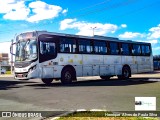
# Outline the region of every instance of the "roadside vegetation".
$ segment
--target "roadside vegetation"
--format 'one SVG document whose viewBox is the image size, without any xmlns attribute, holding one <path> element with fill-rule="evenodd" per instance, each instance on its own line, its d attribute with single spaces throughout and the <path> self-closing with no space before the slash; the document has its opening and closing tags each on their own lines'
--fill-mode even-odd
<svg viewBox="0 0 160 120">
<path fill-rule="evenodd" d="M 61 117 L 56 120 L 158 120 L 158 118 L 149 118 L 145 117 L 147 118 L 143 117 L 105 117 L 106 112 L 107 113 L 111 113 L 112 112 L 107 112 L 103 111 L 99 112 L 98 110 L 98 112 L 90 111 L 86 111 L 84 112 L 78 112 L 72 113 L 62 117 Z"/>
<path fill-rule="evenodd" d="M 11 74 L 11 71 L 6 71 L 6 74 Z"/>
</svg>

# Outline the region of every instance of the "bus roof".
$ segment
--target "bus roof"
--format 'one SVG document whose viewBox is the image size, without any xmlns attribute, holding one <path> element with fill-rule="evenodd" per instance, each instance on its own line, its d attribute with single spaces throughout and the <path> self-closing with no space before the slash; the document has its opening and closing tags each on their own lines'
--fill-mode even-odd
<svg viewBox="0 0 160 120">
<path fill-rule="evenodd" d="M 118 38 L 114 37 L 100 36 L 98 35 L 90 36 L 76 35 L 72 34 L 58 33 L 54 32 L 42 31 L 33 31 L 31 32 L 35 32 L 39 35 L 43 34 L 54 35 L 67 37 L 80 38 L 85 39 L 83 38 L 88 39 L 103 40 L 109 41 L 113 41 L 118 42 L 116 41 L 120 42 L 131 43 L 146 44 L 150 44 L 151 43 L 143 42 L 128 40 L 121 40 Z"/>
</svg>

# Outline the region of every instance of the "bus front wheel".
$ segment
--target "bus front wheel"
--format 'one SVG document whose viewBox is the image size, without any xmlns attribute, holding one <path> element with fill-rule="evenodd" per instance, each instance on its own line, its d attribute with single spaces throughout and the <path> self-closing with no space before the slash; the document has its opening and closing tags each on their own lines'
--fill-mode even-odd
<svg viewBox="0 0 160 120">
<path fill-rule="evenodd" d="M 51 78 L 45 78 L 41 80 L 44 81 L 42 82 L 48 85 L 50 85 L 52 83 L 53 79 Z"/>
<path fill-rule="evenodd" d="M 72 83 L 73 75 L 72 69 L 68 68 L 67 68 L 62 71 L 61 80 L 62 85 L 63 84 L 67 84 Z"/>
</svg>

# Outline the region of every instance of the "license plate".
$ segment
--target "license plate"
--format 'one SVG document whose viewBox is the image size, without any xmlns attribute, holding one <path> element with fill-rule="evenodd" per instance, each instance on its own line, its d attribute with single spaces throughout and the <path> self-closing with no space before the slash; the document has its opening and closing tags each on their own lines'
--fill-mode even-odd
<svg viewBox="0 0 160 120">
<path fill-rule="evenodd" d="M 22 78 L 23 76 L 23 74 L 18 74 L 17 77 Z"/>
</svg>

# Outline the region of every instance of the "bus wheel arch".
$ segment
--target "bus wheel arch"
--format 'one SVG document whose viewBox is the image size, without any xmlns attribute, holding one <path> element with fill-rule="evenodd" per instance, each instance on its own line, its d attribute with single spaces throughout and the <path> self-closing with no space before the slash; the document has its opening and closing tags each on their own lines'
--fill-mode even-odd
<svg viewBox="0 0 160 120">
<path fill-rule="evenodd" d="M 52 78 L 43 78 L 41 79 L 43 82 L 44 83 L 47 85 L 51 85 L 51 84 L 53 80 Z"/>
<path fill-rule="evenodd" d="M 71 65 L 67 65 L 62 69 L 61 74 L 61 80 L 62 84 L 66 84 L 70 83 L 74 80 L 76 80 L 76 73 L 75 68 Z"/>
</svg>

